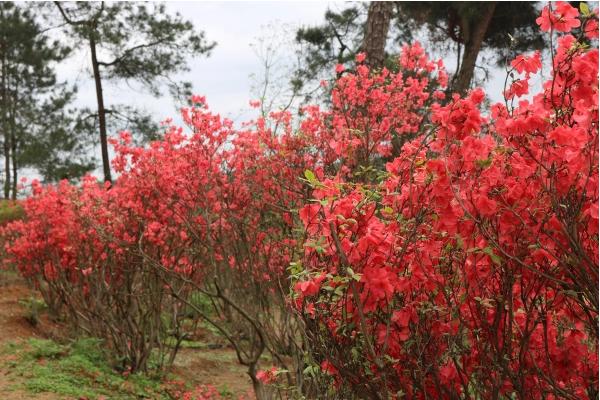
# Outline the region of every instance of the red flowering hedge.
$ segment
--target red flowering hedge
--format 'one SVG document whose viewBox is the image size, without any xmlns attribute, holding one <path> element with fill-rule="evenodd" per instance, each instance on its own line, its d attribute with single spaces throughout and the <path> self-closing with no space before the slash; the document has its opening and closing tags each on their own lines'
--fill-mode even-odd
<svg viewBox="0 0 600 400">
<path fill-rule="evenodd" d="M 539 55 L 516 57 L 512 72 L 526 74 L 506 91 L 506 104 L 495 104 L 487 115 L 480 112 L 484 94 L 478 88 L 462 99 L 456 95 L 446 105 L 432 104 L 429 130 L 403 146 L 400 156 L 387 163 L 384 174 L 374 182 L 351 182 L 322 173 L 313 181 L 315 202 L 299 211 L 308 236 L 303 264 L 304 276 L 296 285 L 296 306 L 303 314 L 314 360 L 341 396 L 368 398 L 597 398 L 598 377 L 598 49 L 583 44 L 582 37 L 597 38 L 597 20 L 590 14 L 579 19 L 579 12 L 566 3 L 559 3 L 553 11 L 547 6 L 538 21 L 542 29 L 563 32 L 553 55 L 552 77 L 531 100 L 518 100 L 517 83 L 522 89 L 541 66 Z M 567 33 L 584 23 L 579 38 Z"/>
<path fill-rule="evenodd" d="M 564 2 L 545 9 L 537 22 L 543 30 L 559 33 L 551 78 L 531 100 L 518 99 L 529 92 L 529 78 L 541 68 L 540 54 L 518 56 L 511 64 L 514 79 L 505 92 L 506 101 L 483 111 L 484 92 L 477 88 L 465 97 L 445 98 L 446 75 L 441 62 L 431 62 L 420 45 L 405 46 L 399 59 L 400 73 L 369 71 L 359 54 L 355 71 L 343 71 L 332 91 L 331 108 L 305 107 L 297 125 L 289 113 L 276 113 L 235 129 L 231 122 L 209 112 L 200 97 L 182 115 L 191 132 L 170 125 L 163 139 L 146 148 L 132 147 L 127 132 L 114 142 L 119 180 L 108 190 L 89 177 L 81 185 L 35 186 L 33 196 L 24 201 L 25 218 L 5 228 L 9 261 L 35 283 L 53 309 L 63 313 L 86 333 L 106 338 L 125 368 L 145 369 L 154 350 L 169 364 L 189 330 L 188 309 L 196 292 L 209 296 L 222 319 L 197 314 L 217 327 L 235 347 L 240 362 L 247 366 L 258 397 L 295 393 L 313 397 L 410 398 L 594 398 L 598 380 L 598 49 L 584 44 L 597 38 L 597 15 L 585 10 L 584 16 Z M 258 370 L 262 352 L 269 351 L 276 366 L 266 372 Z M 260 381 L 277 388 L 269 392 Z"/>
</svg>

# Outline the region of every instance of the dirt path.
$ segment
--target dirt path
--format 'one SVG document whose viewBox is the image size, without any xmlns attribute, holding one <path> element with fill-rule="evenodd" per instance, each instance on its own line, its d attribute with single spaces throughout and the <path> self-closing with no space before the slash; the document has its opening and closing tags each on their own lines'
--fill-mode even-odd
<svg viewBox="0 0 600 400">
<path fill-rule="evenodd" d="M 20 346 L 25 346 L 31 338 L 46 339 L 54 339 L 66 336 L 65 328 L 50 322 L 47 317 L 43 316 L 35 328 L 27 319 L 28 310 L 22 301 L 36 296 L 35 291 L 29 289 L 23 280 L 15 273 L 0 270 L 0 400 L 17 400 L 26 399 L 53 400 L 73 398 L 61 396 L 53 393 L 44 393 L 34 394 L 24 391 L 19 388 L 23 378 L 14 373 L 14 366 L 19 360 L 17 355 L 13 352 L 4 351 L 9 345 Z M 233 350 L 226 348 L 215 349 L 203 348 L 185 348 L 179 351 L 172 373 L 180 380 L 195 385 L 214 385 L 226 398 L 237 398 L 237 395 L 251 391 L 251 383 L 243 367 L 238 364 Z"/>
</svg>

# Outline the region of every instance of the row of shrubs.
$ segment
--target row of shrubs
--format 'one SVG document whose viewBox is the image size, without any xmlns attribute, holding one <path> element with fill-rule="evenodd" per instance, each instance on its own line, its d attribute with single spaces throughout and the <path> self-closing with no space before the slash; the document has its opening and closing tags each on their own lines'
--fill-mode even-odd
<svg viewBox="0 0 600 400">
<path fill-rule="evenodd" d="M 198 319 L 212 325 L 235 349 L 239 362 L 247 367 L 257 398 L 596 398 L 598 380 L 598 49 L 588 43 L 597 43 L 597 13 L 580 14 L 566 2 L 544 10 L 537 22 L 559 40 L 552 50 L 553 73 L 540 92 L 524 100 L 530 80 L 541 68 L 540 53 L 518 57 L 511 63 L 504 103 L 485 108 L 483 90 L 475 89 L 466 96 L 446 96 L 447 77 L 441 61 L 430 61 L 419 44 L 402 48 L 397 71 L 370 71 L 360 54 L 352 71 L 337 67 L 340 76 L 333 87 L 330 107 L 305 106 L 298 122 L 287 112 L 276 112 L 236 129 L 232 122 L 208 111 L 204 98 L 193 97 L 194 106 L 181 111 L 189 131 L 168 125 L 163 139 L 143 148 L 134 146 L 128 132 L 113 141 L 116 155 L 112 165 L 120 175 L 114 186 L 104 185 L 89 176 L 78 187 L 62 181 L 58 186 L 32 185 L 33 194 L 23 202 L 25 217 L 4 229 L 9 262 L 37 287 L 52 310 L 67 317 L 81 332 L 105 339 L 119 368 L 130 371 L 146 370 L 152 354 L 163 367 L 172 364 L 181 342 L 191 335 Z M 196 295 L 210 300 L 210 311 L 195 300 Z"/>
</svg>

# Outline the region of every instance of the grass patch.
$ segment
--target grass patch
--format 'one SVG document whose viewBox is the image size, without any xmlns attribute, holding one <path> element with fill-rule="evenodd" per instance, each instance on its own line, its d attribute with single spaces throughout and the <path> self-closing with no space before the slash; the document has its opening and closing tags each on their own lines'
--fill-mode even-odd
<svg viewBox="0 0 600 400">
<path fill-rule="evenodd" d="M 17 384 L 18 388 L 23 388 L 32 393 L 50 392 L 69 397 L 78 398 L 98 399 L 103 397 L 113 399 L 169 399 L 159 378 L 153 378 L 139 374 L 124 376 L 111 368 L 102 349 L 102 344 L 100 340 L 87 338 L 78 340 L 68 345 L 62 345 L 51 340 L 31 339 L 23 346 L 16 346 L 10 343 L 3 351 L 7 353 L 13 353 L 17 355 L 18 360 L 10 363 L 11 373 L 20 376 L 23 383 Z"/>
<path fill-rule="evenodd" d="M 4 225 L 15 220 L 22 218 L 24 215 L 24 211 L 22 207 L 18 202 L 10 200 L 0 200 L 0 225 Z"/>
<path fill-rule="evenodd" d="M 48 308 L 46 304 L 43 299 L 36 298 L 36 297 L 31 296 L 24 299 L 20 299 L 19 302 L 25 309 L 26 313 L 25 317 L 29 323 L 33 326 L 38 326 L 40 316 L 42 312 L 47 311 Z"/>
<path fill-rule="evenodd" d="M 199 349 L 207 349 L 211 346 L 201 341 L 189 340 L 182 340 L 180 344 L 179 343 L 180 348 Z M 164 344 L 169 347 L 174 347 L 176 344 L 176 339 L 172 337 L 169 337 L 165 339 Z"/>
<path fill-rule="evenodd" d="M 227 398 L 232 398 L 234 394 L 227 384 L 223 384 L 218 388 L 218 392 L 220 396 Z"/>
<path fill-rule="evenodd" d="M 30 353 L 26 355 L 30 358 L 38 360 L 46 358 L 51 359 L 57 359 L 62 355 L 66 355 L 66 347 L 55 342 L 50 340 L 38 339 L 29 339 L 29 345 L 31 348 Z"/>
</svg>

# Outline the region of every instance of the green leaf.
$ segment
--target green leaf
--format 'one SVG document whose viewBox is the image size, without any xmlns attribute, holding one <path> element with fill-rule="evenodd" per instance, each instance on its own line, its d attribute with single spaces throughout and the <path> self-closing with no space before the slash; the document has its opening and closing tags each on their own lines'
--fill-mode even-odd
<svg viewBox="0 0 600 400">
<path fill-rule="evenodd" d="M 582 15 L 586 17 L 590 15 L 590 11 L 589 7 L 586 2 L 580 2 L 579 8 L 582 14 Z"/>
<path fill-rule="evenodd" d="M 311 170 L 305 170 L 304 173 L 305 178 L 311 183 L 318 182 L 315 175 L 314 174 Z"/>
<path fill-rule="evenodd" d="M 464 242 L 462 238 L 458 233 L 456 236 L 456 245 L 458 249 L 463 249 L 464 247 Z"/>
<path fill-rule="evenodd" d="M 391 206 L 387 206 L 382 209 L 382 213 L 387 214 L 392 214 L 394 212 L 393 208 L 389 207 Z"/>
<path fill-rule="evenodd" d="M 348 267 L 347 270 L 349 276 L 356 281 L 360 281 L 361 277 L 361 275 L 356 273 L 351 269 L 353 268 Z"/>
<path fill-rule="evenodd" d="M 493 262 L 498 265 L 502 264 L 501 263 L 501 258 L 497 255 L 494 252 L 492 248 L 488 246 L 483 249 L 482 250 L 483 253 L 489 256 L 492 261 Z"/>
<path fill-rule="evenodd" d="M 575 298 L 578 298 L 579 296 L 578 292 L 573 290 L 563 290 L 561 292 L 568 296 Z"/>
<path fill-rule="evenodd" d="M 315 376 L 315 372 L 318 371 L 315 366 L 311 365 L 308 365 L 303 371 L 304 374 L 307 375 L 311 376 Z"/>
<path fill-rule="evenodd" d="M 489 167 L 492 163 L 492 158 L 490 157 L 486 159 L 477 160 L 475 161 L 479 168 L 484 169 Z"/>
</svg>

